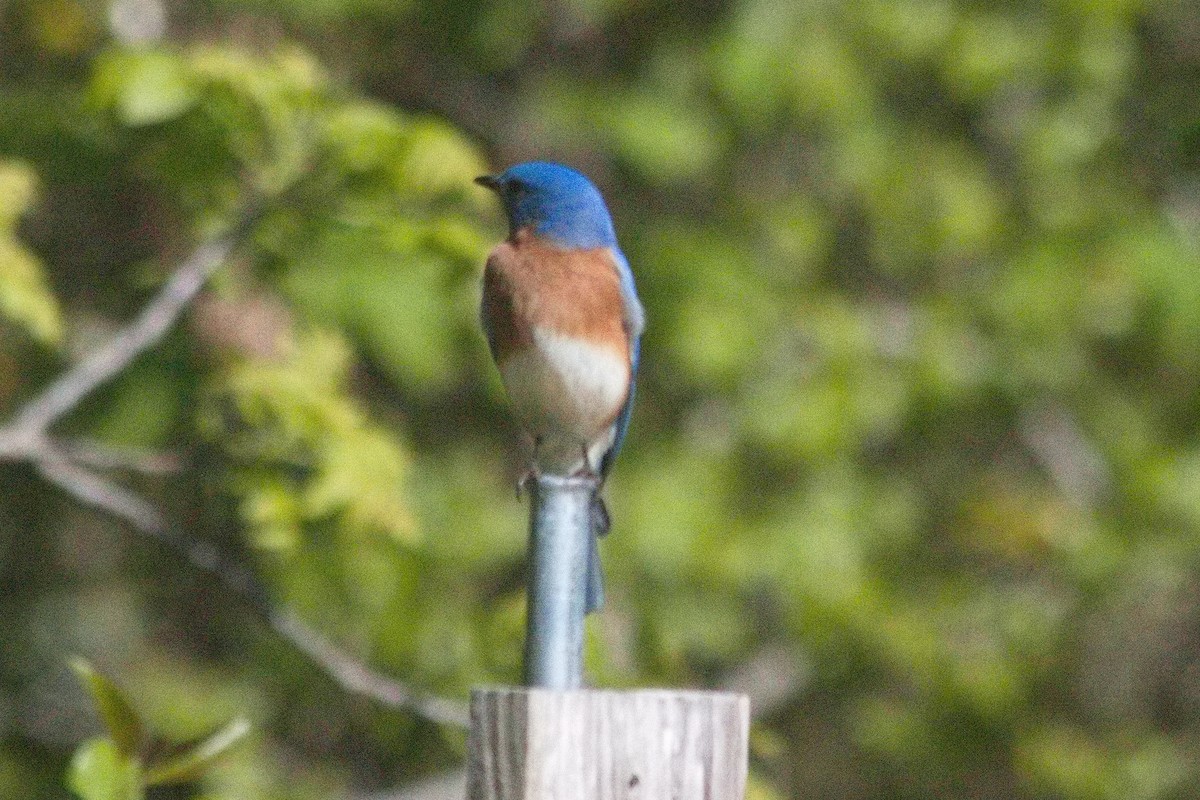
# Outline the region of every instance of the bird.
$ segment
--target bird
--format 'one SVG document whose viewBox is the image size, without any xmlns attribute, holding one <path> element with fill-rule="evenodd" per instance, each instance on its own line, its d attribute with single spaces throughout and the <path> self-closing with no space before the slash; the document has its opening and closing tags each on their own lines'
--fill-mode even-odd
<svg viewBox="0 0 1200 800">
<path fill-rule="evenodd" d="M 483 274 L 481 320 L 488 344 L 515 415 L 534 440 L 532 463 L 517 487 L 539 473 L 597 478 L 597 488 L 591 504 L 592 527 L 585 606 L 589 614 L 603 605 L 603 578 L 596 539 L 608 532 L 611 521 L 600 490 L 627 435 L 633 405 L 645 316 L 629 263 L 618 244 L 613 221 L 600 191 L 584 174 L 559 163 L 534 161 L 517 164 L 497 174 L 479 176 L 475 182 L 495 192 L 504 208 L 509 230 L 507 238 L 490 251 Z"/>
</svg>

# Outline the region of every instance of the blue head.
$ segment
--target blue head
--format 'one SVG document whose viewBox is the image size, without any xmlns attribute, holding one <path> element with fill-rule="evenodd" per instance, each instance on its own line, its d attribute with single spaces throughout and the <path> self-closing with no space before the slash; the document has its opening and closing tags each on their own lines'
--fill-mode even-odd
<svg viewBox="0 0 1200 800">
<path fill-rule="evenodd" d="M 495 176 L 480 176 L 476 182 L 495 191 L 503 203 L 511 233 L 525 227 L 531 227 L 536 235 L 561 246 L 575 248 L 616 247 L 616 237 L 612 221 L 600 192 L 584 175 L 563 165 L 545 162 L 526 162 L 514 166 Z"/>
</svg>

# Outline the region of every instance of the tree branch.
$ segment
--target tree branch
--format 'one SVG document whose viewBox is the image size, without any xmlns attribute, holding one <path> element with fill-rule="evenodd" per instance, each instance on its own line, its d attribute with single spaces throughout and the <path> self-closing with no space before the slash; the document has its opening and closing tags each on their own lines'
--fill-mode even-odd
<svg viewBox="0 0 1200 800">
<path fill-rule="evenodd" d="M 346 691 L 365 696 L 390 707 L 409 711 L 438 724 L 465 727 L 469 724 L 466 705 L 449 699 L 426 695 L 371 669 L 360 660 L 341 649 L 325 636 L 288 610 L 275 608 L 270 604 L 266 590 L 254 575 L 242 565 L 227 559 L 212 545 L 189 538 L 170 526 L 158 510 L 139 496 L 63 458 L 49 456 L 38 462 L 39 470 L 47 479 L 83 503 L 105 511 L 125 521 L 138 531 L 158 540 L 184 557 L 190 564 L 215 576 L 229 589 L 250 603 L 263 617 L 271 629 L 305 655 Z"/>
<path fill-rule="evenodd" d="M 438 724 L 466 727 L 469 718 L 465 704 L 423 694 L 373 670 L 286 609 L 272 607 L 265 587 L 247 567 L 228 559 L 213 545 L 190 538 L 169 524 L 158 508 L 137 494 L 95 473 L 91 467 L 130 467 L 129 460 L 80 444 L 56 444 L 48 437 L 48 429 L 57 420 L 74 410 L 87 395 L 120 373 L 140 355 L 159 343 L 207 280 L 225 261 L 252 225 L 256 215 L 246 213 L 230 233 L 202 245 L 184 260 L 134 320 L 104 345 L 66 372 L 30 401 L 0 431 L 0 458 L 33 462 L 43 477 L 82 503 L 122 519 L 136 531 L 156 539 L 185 558 L 188 563 L 215 576 L 227 588 L 250 603 L 261 614 L 271 629 L 305 655 L 344 689 L 370 698 L 384 705 L 409 711 Z"/>
<path fill-rule="evenodd" d="M 1043 466 L 1060 492 L 1080 507 L 1091 508 L 1108 492 L 1111 485 L 1111 470 L 1102 455 L 1087 438 L 1067 408 L 1060 404 L 1046 402 L 1039 405 L 1032 405 L 1022 410 L 1019 418 L 1018 432 L 1025 445 Z"/>
<path fill-rule="evenodd" d="M 179 471 L 183 460 L 178 455 L 167 452 L 160 452 L 134 447 L 112 445 L 88 439 L 51 440 L 51 445 L 73 463 L 99 470 L 113 470 L 133 472 L 151 475 L 168 475 Z"/>
<path fill-rule="evenodd" d="M 435 723 L 463 728 L 470 726 L 467 704 L 444 698 L 422 694 L 409 687 L 370 669 L 361 661 L 342 650 L 321 633 L 287 610 L 273 610 L 267 618 L 272 629 L 304 653 L 346 691 L 368 697 L 390 707 L 407 710 Z"/>
<path fill-rule="evenodd" d="M 237 231 L 200 246 L 184 261 L 158 293 L 131 324 L 54 382 L 17 414 L 10 426 L 18 432 L 43 433 L 58 419 L 75 408 L 84 397 L 122 371 L 138 356 L 155 345 L 172 326 L 182 311 L 195 296 L 211 274 L 226 261 L 239 235 Z"/>
<path fill-rule="evenodd" d="M 413 784 L 364 796 L 357 800 L 462 800 L 466 795 L 467 776 L 464 769 L 421 780 Z"/>
</svg>

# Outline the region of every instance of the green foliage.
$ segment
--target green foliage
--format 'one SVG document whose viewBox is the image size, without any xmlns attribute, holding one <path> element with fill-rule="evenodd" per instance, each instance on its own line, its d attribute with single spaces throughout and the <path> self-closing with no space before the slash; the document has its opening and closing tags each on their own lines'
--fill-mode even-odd
<svg viewBox="0 0 1200 800">
<path fill-rule="evenodd" d="M 70 665 L 88 692 L 107 729 L 107 735 L 87 740 L 78 747 L 71 762 L 67 778 L 68 787 L 82 800 L 141 800 L 149 787 L 198 781 L 219 760 L 240 743 L 250 731 L 249 723 L 240 717 L 208 736 L 178 745 L 167 745 L 150 737 L 141 719 L 117 686 L 83 659 L 75 658 Z"/>
<path fill-rule="evenodd" d="M 128 758 L 137 754 L 146 739 L 140 720 L 119 689 L 110 679 L 95 670 L 90 663 L 76 657 L 71 663 L 71 668 L 89 693 L 104 722 L 118 755 Z"/>
<path fill-rule="evenodd" d="M 178 747 L 173 754 L 147 766 L 144 779 L 147 786 L 153 786 L 193 782 L 199 779 L 232 748 L 238 745 L 251 730 L 249 722 L 238 718 L 204 738 Z"/>
<path fill-rule="evenodd" d="M 258 546 L 292 548 L 302 540 L 304 524 L 332 520 L 337 527 L 355 533 L 382 532 L 410 545 L 416 532 L 412 514 L 404 502 L 404 480 L 410 459 L 390 434 L 369 423 L 364 412 L 345 389 L 350 354 L 344 341 L 334 333 L 315 332 L 285 346 L 286 354 L 262 360 L 241 359 L 216 375 L 203 426 L 207 436 L 226 450 L 238 467 L 230 475 L 232 493 L 238 496 L 243 519 Z"/>
<path fill-rule="evenodd" d="M 525 460 L 477 325 L 478 278 L 488 246 L 503 235 L 494 201 L 469 180 L 489 168 L 536 156 L 577 163 L 602 184 L 649 313 L 638 402 L 628 443 L 607 487 L 616 526 L 603 545 L 611 607 L 589 626 L 588 668 L 605 685 L 714 685 L 763 654 L 790 653 L 792 683 L 755 730 L 753 797 L 1179 799 L 1200 794 L 1200 675 L 1194 654 L 1200 483 L 1200 239 L 1195 208 L 1200 133 L 1193 7 L 1138 1 L 982 4 L 928 0 L 809 3 L 566 2 L 532 13 L 512 0 L 217 0 L 167 8 L 168 38 L 122 45 L 101 5 L 73 0 L 22 0 L 0 26 L 0 315 L 0 403 L 10 410 L 56 371 L 49 348 L 71 360 L 126 320 L 196 241 L 253 207 L 260 221 L 185 324 L 63 424 L 62 434 L 178 452 L 184 468 L 168 478 L 119 475 L 195 537 L 242 554 L 267 581 L 272 595 L 373 666 L 427 690 L 462 698 L 470 684 L 517 681 L 521 659 L 523 508 L 510 493 Z M 218 587 L 89 510 L 74 509 L 24 467 L 0 464 L 0 548 L 3 573 L 0 685 L 0 785 L 54 798 L 68 756 L 56 743 L 78 735 L 28 722 L 54 690 L 38 683 L 66 649 L 111 649 L 158 729 L 194 739 L 249 703 L 263 720 L 263 748 L 238 750 L 202 783 L 210 796 L 260 799 L 368 794 L 461 764 L 462 737 L 344 697 Z M 129 787 L 123 745 L 91 743 L 80 757 L 90 787 Z"/>
<path fill-rule="evenodd" d="M 173 188 L 178 201 L 202 222 L 212 223 L 212 215 L 227 214 L 247 201 L 247 191 L 275 194 L 291 186 L 312 168 L 315 154 L 314 113 L 331 100 L 325 77 L 312 59 L 297 49 L 283 49 L 264 60 L 228 48 L 200 47 L 188 51 L 112 49 L 98 58 L 89 87 L 89 103 L 96 111 L 108 113 L 118 129 L 139 137 L 135 165 Z"/>
<path fill-rule="evenodd" d="M 81 744 L 72 760 L 67 780 L 69 788 L 83 800 L 140 800 L 144 796 L 139 767 L 135 760 L 120 752 L 119 747 L 109 738 L 93 738 Z"/>
<path fill-rule="evenodd" d="M 20 242 L 16 234 L 16 227 L 20 217 L 33 202 L 36 184 L 35 175 L 29 168 L 18 163 L 0 161 L 0 314 L 23 327 L 34 338 L 47 345 L 56 345 L 62 337 L 62 322 L 59 307 L 46 282 L 42 266 L 35 254 Z"/>
</svg>

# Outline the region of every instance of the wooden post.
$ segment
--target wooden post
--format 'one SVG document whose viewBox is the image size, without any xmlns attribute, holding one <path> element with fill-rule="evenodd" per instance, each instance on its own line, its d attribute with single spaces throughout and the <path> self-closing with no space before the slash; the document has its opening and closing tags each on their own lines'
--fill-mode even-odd
<svg viewBox="0 0 1200 800">
<path fill-rule="evenodd" d="M 571 691 L 502 687 L 474 690 L 471 701 L 471 726 L 468 745 L 468 800 L 743 800 L 748 760 L 749 700 L 743 695 L 713 692 L 575 690 Z"/>
<path fill-rule="evenodd" d="M 529 555 L 530 573 L 524 688 L 505 687 L 478 689 L 472 693 L 468 757 L 468 800 L 744 800 L 748 758 L 749 700 L 743 695 L 714 692 L 683 692 L 660 690 L 609 691 L 581 689 L 585 613 L 599 603 L 599 566 L 591 508 L 597 480 L 541 475 L 532 494 Z"/>
</svg>

